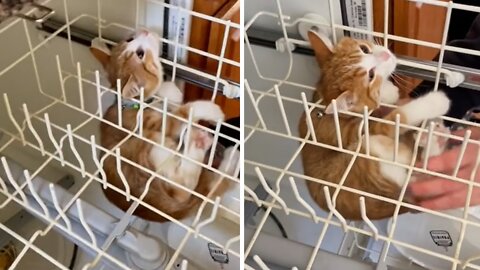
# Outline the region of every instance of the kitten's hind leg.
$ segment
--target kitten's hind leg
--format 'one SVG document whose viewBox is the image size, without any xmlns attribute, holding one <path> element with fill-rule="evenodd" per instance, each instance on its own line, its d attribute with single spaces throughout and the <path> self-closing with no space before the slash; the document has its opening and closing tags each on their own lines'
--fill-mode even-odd
<svg viewBox="0 0 480 270">
<path fill-rule="evenodd" d="M 427 157 L 437 156 L 444 152 L 447 146 L 448 138 L 446 137 L 433 134 L 431 140 L 429 152 Z M 425 160 L 427 156 L 426 155 L 426 148 L 428 144 L 428 133 L 421 133 L 416 136 L 421 136 L 420 139 L 419 146 L 423 148 L 421 155 L 421 160 Z M 451 131 L 446 127 L 445 127 L 441 121 L 434 121 L 435 126 L 433 131 L 448 135 Z"/>
<path fill-rule="evenodd" d="M 394 161 L 395 145 L 394 140 L 390 137 L 382 135 L 375 135 L 370 137 L 370 153 L 375 156 L 383 160 Z M 393 164 L 379 161 L 379 168 L 382 176 L 399 186 L 403 186 L 403 185 L 407 178 L 407 170 L 400 166 Z M 397 157 L 396 162 L 403 164 L 408 164 L 411 160 L 411 152 L 409 148 L 404 145 L 401 142 L 398 146 L 398 153 Z"/>
<path fill-rule="evenodd" d="M 205 156 L 207 151 L 211 146 L 213 142 L 212 136 L 207 132 L 202 130 L 196 129 L 191 129 L 191 139 L 188 145 L 188 149 L 185 154 L 188 157 L 196 161 L 202 162 Z M 189 189 L 194 190 L 198 183 L 200 174 L 203 167 L 183 157 L 180 164 L 177 169 L 177 173 L 182 175 L 183 181 L 183 185 Z M 187 138 L 185 138 L 186 143 Z"/>
</svg>

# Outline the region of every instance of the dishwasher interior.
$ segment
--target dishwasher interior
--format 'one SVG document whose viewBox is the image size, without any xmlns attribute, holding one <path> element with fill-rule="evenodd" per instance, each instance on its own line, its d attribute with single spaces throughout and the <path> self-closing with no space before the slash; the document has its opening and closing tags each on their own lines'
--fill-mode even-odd
<svg viewBox="0 0 480 270">
<path fill-rule="evenodd" d="M 98 158 L 99 144 L 99 127 L 103 113 L 115 100 L 116 90 L 111 88 L 99 62 L 91 55 L 89 48 L 92 40 L 97 37 L 110 44 L 114 44 L 143 26 L 160 34 L 164 53 L 161 61 L 167 75 L 166 80 L 172 81 L 181 89 L 185 81 L 209 87 L 220 95 L 224 89 L 229 89 L 231 98 L 238 98 L 238 86 L 220 77 L 187 66 L 188 41 L 178 30 L 187 28 L 193 16 L 225 24 L 227 29 L 239 28 L 233 23 L 193 12 L 190 1 L 75 1 L 51 0 L 40 3 L 46 8 L 29 7 L 21 11 L 31 19 L 12 17 L 0 24 L 0 37 L 4 51 L 0 56 L 0 88 L 2 93 L 0 111 L 0 150 L 2 161 L 0 172 L 0 246 L 15 245 L 16 254 L 12 269 L 239 269 L 239 243 L 239 177 L 224 177 L 233 184 L 222 198 L 201 197 L 203 202 L 199 210 L 192 216 L 179 220 L 167 216 L 170 222 L 162 223 L 146 222 L 131 215 L 132 211 L 125 213 L 109 202 L 103 194 L 102 188 L 107 187 Z M 175 25 L 170 25 L 170 34 L 165 36 L 164 22 L 169 14 L 177 18 Z M 239 147 L 239 139 L 225 135 L 224 139 Z M 219 56 L 203 52 L 208 57 L 224 60 Z M 139 198 L 129 198 L 137 200 L 136 206 L 143 203 Z"/>
</svg>

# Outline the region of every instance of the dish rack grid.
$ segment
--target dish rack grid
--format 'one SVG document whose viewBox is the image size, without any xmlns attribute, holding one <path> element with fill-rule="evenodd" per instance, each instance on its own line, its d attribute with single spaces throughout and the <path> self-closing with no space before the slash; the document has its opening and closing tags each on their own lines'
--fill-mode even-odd
<svg viewBox="0 0 480 270">
<path fill-rule="evenodd" d="M 102 112 L 106 109 L 105 100 L 116 96 L 121 100 L 119 88 L 110 90 L 100 71 L 84 68 L 74 50 L 75 43 L 72 38 L 75 23 L 86 22 L 97 25 L 97 37 L 110 44 L 116 44 L 111 40 L 106 39 L 103 33 L 114 28 L 127 32 L 132 32 L 142 25 L 139 15 L 139 4 L 147 2 L 189 16 L 202 18 L 225 26 L 224 38 L 220 55 L 211 54 L 179 43 L 179 23 L 175 40 L 161 39 L 161 43 L 175 45 L 174 59 L 161 59 L 161 63 L 170 67 L 172 82 L 182 76 L 195 76 L 213 82 L 213 99 L 221 93 L 237 99 L 239 95 L 238 86 L 221 78 L 222 64 L 227 64 L 240 67 L 238 62 L 224 58 L 228 31 L 241 28 L 238 24 L 223 20 L 159 1 L 136 1 L 135 20 L 134 27 L 115 22 L 105 21 L 102 17 L 102 1 L 97 1 L 97 14 L 81 14 L 73 18 L 69 18 L 68 0 L 59 1 L 65 12 L 65 23 L 36 45 L 32 40 L 32 22 L 18 18 L 13 20 L 0 29 L 0 36 L 15 28 L 23 30 L 28 46 L 28 51 L 4 67 L 0 72 L 0 79 L 26 61 L 30 61 L 37 87 L 33 96 L 40 95 L 40 105 L 23 103 L 20 108 L 15 106 L 16 96 L 2 94 L 3 110 L 9 121 L 0 125 L 0 132 L 3 136 L 0 153 L 18 143 L 41 154 L 43 161 L 35 171 L 23 170 L 23 176 L 18 179 L 11 173 L 12 162 L 2 155 L 2 169 L 6 175 L 5 179 L 0 178 L 0 193 L 5 199 L 0 206 L 0 210 L 15 203 L 39 218 L 47 224 L 46 228 L 38 231 L 27 239 L 0 223 L 0 229 L 19 241 L 24 245 L 10 268 L 14 270 L 27 251 L 33 250 L 60 269 L 69 269 L 53 257 L 35 246 L 35 240 L 44 236 L 53 229 L 68 235 L 72 240 L 95 254 L 95 259 L 81 269 L 90 269 L 96 266 L 100 260 L 118 269 L 131 269 L 123 258 L 117 258 L 109 253 L 113 241 L 118 241 L 123 248 L 132 253 L 143 252 L 141 244 L 150 243 L 140 231 L 131 232 L 131 213 L 140 205 L 144 206 L 183 228 L 185 232 L 179 247 L 170 254 L 161 242 L 154 245 L 156 260 L 162 257 L 164 269 L 189 269 L 187 259 L 181 259 L 181 252 L 189 238 L 200 238 L 212 243 L 231 256 L 239 257 L 238 247 L 240 239 L 239 235 L 223 243 L 205 234 L 201 229 L 215 221 L 218 213 L 226 213 L 239 222 L 239 213 L 224 205 L 219 198 L 210 198 L 190 190 L 158 174 L 122 157 L 118 145 L 115 151 L 101 148 L 95 134 L 87 135 L 81 131 L 85 126 L 98 125 L 101 121 L 111 124 L 102 119 Z M 177 187 L 190 192 L 203 200 L 192 224 L 186 224 L 169 216 L 130 194 L 128 188 L 121 190 L 107 183 L 101 164 L 107 155 L 116 156 L 119 167 L 120 162 L 126 162 L 151 174 L 150 182 L 157 177 Z M 89 204 L 79 198 L 87 187 L 97 181 L 105 188 L 111 188 L 135 202 L 126 214 L 112 222 L 105 233 L 105 224 L 92 220 Z M 38 178 L 44 168 L 53 165 L 65 168 L 80 175 L 84 181 L 76 193 L 67 200 L 57 186 L 51 183 L 42 183 Z M 217 146 L 218 138 L 228 139 L 238 147 L 241 143 L 237 139 L 220 133 L 220 127 L 224 126 L 239 131 L 239 128 L 222 122 L 217 122 L 215 132 L 192 122 L 192 115 L 187 119 L 180 119 L 167 111 L 167 106 L 175 106 L 165 100 L 160 108 L 152 106 L 161 99 L 147 105 L 141 93 L 139 114 L 140 120 L 144 109 L 150 108 L 163 114 L 164 120 L 167 116 L 176 118 L 187 124 L 187 131 L 194 127 L 209 131 L 214 137 L 213 147 Z M 178 47 L 218 61 L 218 70 L 215 75 L 191 68 L 177 61 Z M 40 66 L 36 59 L 40 50 L 44 50 L 47 45 L 66 31 L 68 51 L 66 65 L 59 53 L 52 60 L 54 64 L 48 67 Z M 58 117 L 48 114 L 53 107 L 60 107 L 78 114 L 79 123 L 56 123 Z M 41 68 L 49 68 L 58 75 L 59 90 L 44 89 Z M 231 181 L 233 185 L 239 185 L 239 179 L 212 167 L 213 151 L 208 164 L 195 163 L 216 173 L 226 181 Z M 135 133 L 114 125 L 129 134 L 127 138 L 135 137 L 144 141 L 138 122 Z M 103 230 L 107 237 L 102 244 L 95 233 Z M 109 153 L 100 160 L 96 157 L 99 150 Z M 233 163 L 229 166 L 235 166 L 237 176 L 241 165 Z M 25 14 L 30 15 L 36 12 L 35 8 Z M 35 23 L 44 23 L 47 18 L 43 18 Z M 41 5 L 47 5 L 52 1 L 46 1 Z M 72 226 L 76 222 L 79 228 Z M 187 159 L 182 153 L 177 153 Z"/>
<path fill-rule="evenodd" d="M 249 264 L 245 261 L 245 269 L 276 269 L 277 264 L 282 268 L 297 269 L 318 269 L 328 264 L 333 269 L 333 263 L 326 261 L 317 262 L 328 228 L 333 227 L 342 228 L 345 234 L 337 254 L 344 256 L 353 256 L 355 248 L 364 252 L 360 257 L 368 253 L 377 253 L 378 260 L 361 269 L 398 269 L 389 264 L 389 252 L 393 245 L 405 248 L 451 262 L 451 269 L 479 269 L 480 250 L 477 255 L 463 260 L 459 259 L 467 225 L 478 229 L 480 222 L 467 219 L 472 189 L 480 187 L 479 183 L 472 181 L 475 174 L 469 179 L 461 179 L 455 175 L 446 175 L 413 166 L 420 142 L 416 141 L 413 159 L 411 165 L 403 165 L 395 161 L 380 159 L 360 152 L 361 143 L 354 151 L 342 147 L 340 128 L 337 121 L 336 128 L 338 147 L 317 143 L 314 135 L 310 140 L 313 129 L 310 113 L 316 109 L 324 109 L 320 102 L 314 103 L 307 101 L 315 90 L 315 86 L 305 84 L 291 78 L 295 65 L 294 56 L 298 53 L 308 54 L 309 42 L 290 35 L 290 29 L 298 27 L 299 22 L 310 23 L 331 29 L 333 44 L 340 38 L 339 31 L 347 31 L 365 34 L 375 37 L 387 44 L 391 41 L 397 41 L 439 49 L 439 61 L 434 65 L 415 59 L 398 58 L 400 72 L 408 68 L 418 71 L 418 78 L 423 74 L 429 74 L 428 78 L 435 81 L 434 91 L 437 91 L 441 81 L 448 81 L 453 72 L 468 74 L 478 72 L 464 67 L 454 71 L 442 62 L 445 51 L 459 52 L 471 55 L 479 56 L 480 52 L 468 49 L 446 45 L 452 9 L 459 9 L 480 12 L 480 8 L 446 1 L 411 0 L 419 5 L 431 5 L 443 7 L 447 10 L 442 40 L 440 44 L 398 36 L 388 33 L 389 16 L 389 1 L 384 1 L 384 32 L 375 32 L 342 25 L 334 21 L 335 7 L 333 0 L 327 2 L 331 21 L 327 23 L 306 18 L 293 18 L 287 15 L 280 0 L 272 0 L 275 11 L 264 11 L 260 10 L 245 23 L 245 52 L 253 64 L 256 76 L 263 82 L 269 82 L 258 89 L 249 83 L 248 76 L 244 80 L 246 103 L 253 109 L 245 112 L 251 115 L 253 121 L 245 123 L 245 147 L 259 135 L 265 138 L 282 140 L 284 144 L 290 143 L 298 145 L 292 152 L 292 156 L 280 165 L 272 164 L 263 157 L 245 154 L 245 172 L 256 176 L 259 185 L 264 191 L 263 197 L 246 184 L 244 188 L 246 204 L 250 203 L 256 207 L 264 207 L 264 213 L 259 219 L 250 239 L 245 239 L 245 248 L 244 259 L 252 258 Z M 263 252 L 261 248 L 254 248 L 264 237 L 265 225 L 272 210 L 277 210 L 292 218 L 308 219 L 323 226 L 314 245 L 303 258 L 307 261 L 300 266 L 291 264 L 277 257 L 270 252 Z M 395 233 L 397 227 L 398 213 L 401 206 L 461 223 L 460 238 L 454 255 L 450 256 L 412 245 L 396 238 Z M 463 183 L 470 187 L 465 208 L 460 217 L 420 207 L 402 201 L 413 172 L 435 176 Z M 402 189 L 398 199 L 391 199 L 343 186 L 344 181 L 354 161 L 358 156 L 395 165 L 408 169 L 408 179 Z M 307 144 L 311 144 L 350 154 L 352 158 L 339 184 L 313 178 L 291 168 L 299 157 L 302 147 Z M 462 142 L 462 151 L 457 161 L 457 165 L 463 157 L 467 144 L 480 145 L 478 139 L 470 138 L 471 132 L 467 131 L 464 137 L 434 131 L 433 126 L 425 122 L 419 127 L 404 125 L 398 121 L 388 121 L 371 116 L 371 111 L 364 110 L 363 114 L 339 111 L 334 104 L 334 118 L 338 119 L 340 113 L 362 118 L 362 126 L 358 134 L 365 137 L 367 142 L 369 137 L 368 122 L 373 121 L 394 125 L 397 131 L 401 128 L 417 131 L 428 135 L 427 152 L 429 151 L 432 136 L 440 136 Z M 364 199 L 369 197 L 396 205 L 396 210 L 390 221 L 390 226 L 385 235 L 368 217 L 368 209 L 365 208 Z M 360 201 L 363 222 L 349 222 L 335 208 L 335 199 L 340 189 L 358 194 L 363 197 Z M 255 52 L 255 45 L 263 46 L 269 42 L 271 47 L 282 53 L 287 62 L 284 73 L 272 75 L 257 59 L 261 54 Z M 318 206 L 309 204 L 305 199 L 309 194 L 300 194 L 298 186 L 299 181 L 314 181 L 323 184 L 329 210 L 325 217 L 317 212 Z M 309 131 L 305 139 L 298 137 L 296 130 L 300 115 L 298 111 L 306 113 Z M 261 36 L 270 30 L 256 28 L 256 23 L 263 20 L 275 20 L 279 28 Z M 445 116 L 441 118 L 469 128 L 479 129 L 479 124 Z M 280 195 L 281 191 L 292 194 L 300 208 L 289 206 Z M 364 238 L 384 241 L 380 251 L 371 249 L 365 242 Z M 479 85 L 468 81 L 468 75 L 457 84 L 475 89 Z M 476 172 L 480 161 L 480 156 L 476 162 Z M 400 265 L 404 267 L 413 267 L 411 260 L 409 265 Z M 394 105 L 382 104 L 393 109 Z M 295 107 L 297 109 L 293 115 L 291 109 Z M 417 72 L 410 72 L 411 77 Z M 398 147 L 398 132 L 397 137 L 396 147 Z M 275 118 L 271 116 L 274 109 Z"/>
</svg>

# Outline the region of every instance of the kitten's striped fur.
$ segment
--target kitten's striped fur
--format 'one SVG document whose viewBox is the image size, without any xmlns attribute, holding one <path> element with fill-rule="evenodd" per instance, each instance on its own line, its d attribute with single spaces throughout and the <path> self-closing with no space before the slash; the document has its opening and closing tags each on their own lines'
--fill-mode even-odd
<svg viewBox="0 0 480 270">
<path fill-rule="evenodd" d="M 377 109 L 381 102 L 395 103 L 398 98 L 398 89 L 388 79 L 396 64 L 396 59 L 388 50 L 367 41 L 360 41 L 345 37 L 334 47 L 322 36 L 310 31 L 309 37 L 321 69 L 321 77 L 314 95 L 313 102 L 323 98 L 322 104 L 328 107 L 322 117 L 318 117 L 318 110 L 313 110 L 311 114 L 313 125 L 318 142 L 334 146 L 338 146 L 332 111 L 331 100 L 337 99 L 338 109 L 361 113 L 365 105 L 372 110 Z M 357 157 L 349 173 L 343 186 L 398 200 L 400 189 L 406 180 L 407 173 L 406 169 L 365 158 Z M 353 156 L 348 154 L 307 143 L 302 150 L 302 159 L 305 175 L 333 183 L 339 183 Z M 396 114 L 399 114 L 401 123 L 412 125 L 418 125 L 424 120 L 439 117 L 449 110 L 449 100 L 442 92 L 435 92 L 410 102 L 387 114 L 384 119 L 394 121 Z M 393 161 L 395 131 L 394 126 L 370 120 L 370 155 Z M 359 143 L 358 132 L 362 125 L 362 118 L 340 114 L 339 119 L 343 147 L 355 151 Z M 361 219 L 359 194 L 341 190 L 334 203 L 337 210 L 347 219 Z M 372 219 L 386 218 L 393 214 L 395 205 L 365 196 L 367 216 Z M 414 151 L 414 132 L 401 129 L 398 162 L 409 165 Z M 328 210 L 322 183 L 313 181 L 307 181 L 307 186 L 313 198 L 321 208 Z M 302 138 L 307 136 L 308 130 L 304 113 L 299 122 L 299 133 Z M 365 153 L 365 143 L 360 152 Z M 330 195 L 336 190 L 330 187 Z M 401 208 L 400 213 L 407 209 Z"/>
</svg>

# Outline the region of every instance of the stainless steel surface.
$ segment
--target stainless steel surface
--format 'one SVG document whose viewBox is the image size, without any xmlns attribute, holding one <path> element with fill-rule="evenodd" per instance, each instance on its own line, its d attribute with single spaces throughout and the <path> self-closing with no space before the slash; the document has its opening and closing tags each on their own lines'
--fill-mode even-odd
<svg viewBox="0 0 480 270">
<path fill-rule="evenodd" d="M 207 89 L 213 91 L 215 87 L 215 80 L 210 79 L 180 68 L 176 68 L 176 77 L 177 77 L 190 83 Z M 97 33 L 92 33 L 79 28 L 72 26 L 70 29 L 71 37 L 72 41 L 82 44 L 86 46 L 90 46 L 92 40 L 97 37 Z M 56 31 L 65 24 L 64 23 L 50 19 L 42 23 L 37 25 L 39 29 L 47 32 L 52 33 Z M 164 65 L 164 70 L 167 75 L 171 77 L 172 73 L 173 67 L 169 65 Z M 218 92 L 223 94 L 225 86 L 220 82 L 217 86 Z M 115 43 L 120 41 L 114 38 L 110 38 L 107 36 L 103 36 L 103 39 Z M 227 81 L 229 85 L 240 88 L 239 84 L 233 81 L 222 79 Z M 59 37 L 67 38 L 67 34 L 66 30 L 58 34 Z M 164 58 L 172 61 L 174 60 L 161 56 Z"/>
<path fill-rule="evenodd" d="M 251 27 L 247 32 L 246 36 L 251 44 L 273 48 L 275 48 L 275 42 L 283 37 L 282 32 L 276 32 L 268 31 Z M 476 90 L 480 90 L 480 70 L 454 65 L 443 63 L 442 68 L 461 73 L 465 76 L 465 81 L 457 87 L 462 87 Z M 435 81 L 436 76 L 436 72 L 424 70 L 425 69 L 415 68 L 399 64 L 396 69 L 396 73 L 428 81 Z M 406 60 L 434 67 L 438 67 L 438 63 L 434 61 L 421 60 L 405 57 L 398 57 L 398 59 Z M 313 55 L 313 51 L 309 48 L 305 47 L 296 46 L 292 53 L 308 55 Z M 442 76 L 439 83 L 445 84 L 445 80 Z"/>
</svg>

